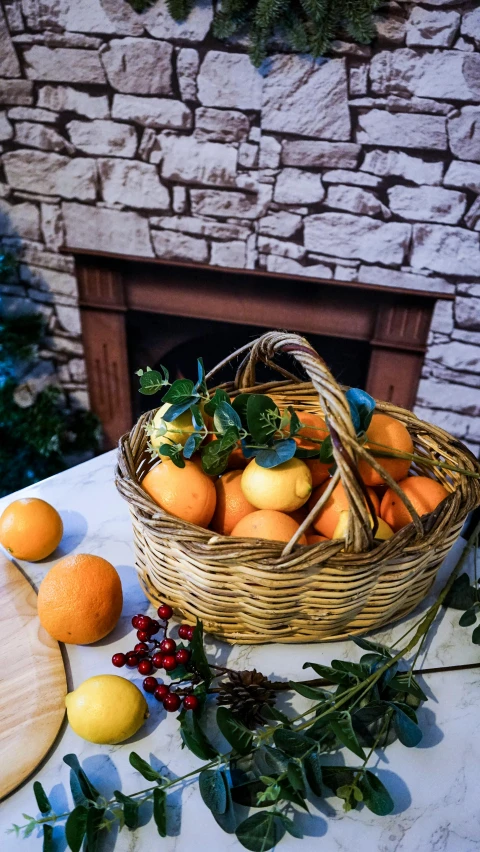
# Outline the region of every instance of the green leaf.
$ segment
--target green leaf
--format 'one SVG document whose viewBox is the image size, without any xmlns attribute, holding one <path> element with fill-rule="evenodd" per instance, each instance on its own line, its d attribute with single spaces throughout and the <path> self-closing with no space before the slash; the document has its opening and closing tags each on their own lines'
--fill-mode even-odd
<svg viewBox="0 0 480 852">
<path fill-rule="evenodd" d="M 192 422 L 193 426 L 196 431 L 200 431 L 205 428 L 205 424 L 201 409 L 199 405 L 194 404 L 191 406 Z"/>
<path fill-rule="evenodd" d="M 68 845 L 72 852 L 80 852 L 81 847 L 86 833 L 88 809 L 80 804 L 68 816 L 65 827 L 65 834 Z"/>
<path fill-rule="evenodd" d="M 352 420 L 356 433 L 366 432 L 370 424 L 376 405 L 375 400 L 367 393 L 363 389 L 351 388 L 346 393 L 346 397 L 349 404 Z"/>
<path fill-rule="evenodd" d="M 358 784 L 363 796 L 363 800 L 367 808 L 378 816 L 385 816 L 392 812 L 394 807 L 394 803 L 388 791 L 379 778 L 370 771 L 368 769 L 359 779 Z"/>
<path fill-rule="evenodd" d="M 394 717 L 394 726 L 398 737 L 401 743 L 407 747 L 416 747 L 422 738 L 422 732 L 416 723 L 412 719 L 410 715 L 412 711 L 406 704 L 399 705 L 398 703 L 388 702 L 395 712 Z"/>
<path fill-rule="evenodd" d="M 254 750 L 253 755 L 255 766 L 262 775 L 277 774 L 283 773 L 287 768 L 289 762 L 283 752 L 270 746 L 262 746 Z"/>
<path fill-rule="evenodd" d="M 135 830 L 138 826 L 139 816 L 139 803 L 134 799 L 116 790 L 114 793 L 116 799 L 123 804 L 123 812 L 125 825 L 131 830 Z"/>
<path fill-rule="evenodd" d="M 163 420 L 168 423 L 173 421 L 190 409 L 193 405 L 197 404 L 200 398 L 196 395 L 192 395 L 183 401 L 183 402 L 175 404 L 171 404 L 168 410 L 163 414 Z"/>
<path fill-rule="evenodd" d="M 259 450 L 255 456 L 256 462 L 259 466 L 267 469 L 276 467 L 290 460 L 295 454 L 297 446 L 293 439 L 285 439 L 287 440 L 276 441 L 271 448 Z"/>
<path fill-rule="evenodd" d="M 333 683 L 342 684 L 349 686 L 352 685 L 352 679 L 350 675 L 346 673 L 324 665 L 307 662 L 305 662 L 302 668 L 311 668 L 321 677 Z"/>
<path fill-rule="evenodd" d="M 76 774 L 73 770 L 70 770 L 70 786 L 72 795 L 75 805 L 79 805 L 88 806 L 89 802 L 87 798 L 84 794 L 79 782 L 78 778 Z"/>
<path fill-rule="evenodd" d="M 202 467 L 205 473 L 213 476 L 222 474 L 227 466 L 229 457 L 231 452 L 231 448 L 226 449 L 222 448 L 220 440 L 214 440 L 203 447 L 202 454 Z"/>
<path fill-rule="evenodd" d="M 265 798 L 267 787 L 264 782 L 259 779 L 255 779 L 232 787 L 231 791 L 233 799 L 236 803 L 245 807 L 269 807 L 273 797 Z M 281 794 L 278 787 L 277 795 Z"/>
<path fill-rule="evenodd" d="M 315 701 L 319 701 L 323 700 L 328 701 L 332 701 L 332 695 L 327 691 L 318 687 L 308 686 L 310 685 L 289 681 L 289 687 L 296 692 L 304 697 Z"/>
<path fill-rule="evenodd" d="M 221 815 L 225 813 L 227 806 L 227 793 L 223 773 L 219 770 L 203 770 L 199 776 L 199 787 L 202 798 L 207 807 L 213 812 Z"/>
<path fill-rule="evenodd" d="M 323 441 L 320 447 L 319 460 L 323 463 L 327 465 L 333 463 L 334 459 L 332 440 L 329 434 Z"/>
<path fill-rule="evenodd" d="M 316 751 L 304 757 L 303 763 L 308 784 L 316 796 L 321 797 L 322 795 L 322 765 L 320 756 Z"/>
<path fill-rule="evenodd" d="M 88 809 L 86 825 L 86 847 L 85 852 L 97 852 L 101 831 L 102 831 L 101 826 L 105 812 L 105 808 L 100 808 L 92 807 Z"/>
<path fill-rule="evenodd" d="M 260 707 L 259 711 L 262 718 L 268 721 L 277 721 L 285 723 L 289 723 L 289 717 L 284 713 L 277 708 L 267 704 L 265 704 Z"/>
<path fill-rule="evenodd" d="M 202 396 L 206 396 L 208 392 L 205 377 L 205 370 L 203 360 L 200 356 L 197 360 L 198 379 L 194 387 L 195 392 Z"/>
<path fill-rule="evenodd" d="M 41 813 L 44 814 L 48 813 L 53 809 L 46 794 L 40 782 L 35 781 L 33 785 L 33 790 L 38 807 Z"/>
<path fill-rule="evenodd" d="M 300 791 L 295 790 L 291 785 L 287 777 L 279 781 L 279 785 L 281 789 L 279 799 L 283 799 L 296 805 L 304 810 L 308 813 L 309 811 L 305 798 Z"/>
<path fill-rule="evenodd" d="M 277 429 L 281 419 L 279 410 L 277 406 L 270 397 L 260 394 L 250 394 L 247 404 L 247 420 L 248 430 L 255 443 L 264 444 L 268 442 L 273 436 Z"/>
<path fill-rule="evenodd" d="M 214 426 L 217 431 L 223 433 L 229 428 L 233 427 L 237 429 L 241 429 L 242 425 L 240 417 L 231 404 L 223 400 L 216 408 L 214 416 Z"/>
<path fill-rule="evenodd" d="M 477 618 L 477 614 L 478 604 L 465 611 L 462 615 L 459 620 L 459 626 L 466 627 L 471 626 L 476 623 Z"/>
<path fill-rule="evenodd" d="M 409 694 L 421 701 L 426 701 L 427 697 L 421 688 L 415 677 L 411 676 L 409 672 L 398 672 L 391 680 L 388 688 L 397 692 Z"/>
<path fill-rule="evenodd" d="M 230 404 L 230 399 L 227 393 L 221 388 L 217 388 L 214 394 L 210 399 L 204 406 L 204 410 L 206 414 L 210 416 L 214 416 L 217 406 L 224 402 Z"/>
<path fill-rule="evenodd" d="M 285 753 L 292 757 L 301 757 L 311 748 L 315 745 L 315 741 L 302 733 L 284 728 L 279 728 L 274 731 L 273 738 L 275 745 Z"/>
<path fill-rule="evenodd" d="M 162 781 L 162 776 L 152 768 L 151 765 L 144 760 L 135 752 L 131 752 L 129 756 L 129 762 L 147 781 Z"/>
<path fill-rule="evenodd" d="M 288 406 L 288 412 L 290 413 L 289 434 L 291 438 L 298 433 L 302 427 L 301 422 L 297 414 L 292 406 Z"/>
<path fill-rule="evenodd" d="M 216 719 L 217 724 L 222 734 L 232 747 L 236 751 L 240 754 L 247 754 L 251 749 L 253 741 L 253 733 L 243 723 L 239 721 L 227 707 L 221 706 L 217 709 Z"/>
<path fill-rule="evenodd" d="M 278 818 L 280 819 L 286 830 L 290 835 L 298 839 L 303 839 L 303 834 L 300 829 L 296 827 L 292 819 L 291 819 L 282 813 L 277 813 Z"/>
<path fill-rule="evenodd" d="M 55 845 L 53 839 L 53 827 L 49 824 L 43 824 L 43 852 L 55 852 Z"/>
<path fill-rule="evenodd" d="M 73 771 L 77 777 L 81 790 L 86 799 L 92 802 L 96 803 L 97 800 L 100 794 L 89 780 L 87 776 L 81 767 L 78 758 L 75 754 L 69 754 L 64 756 L 63 760 Z"/>
<path fill-rule="evenodd" d="M 172 384 L 165 394 L 162 399 L 162 403 L 170 403 L 176 405 L 182 404 L 188 401 L 193 396 L 194 384 L 190 379 L 177 379 Z M 164 419 L 168 419 L 167 418 L 164 414 Z M 167 415 L 170 412 L 166 412 Z"/>
<path fill-rule="evenodd" d="M 200 675 L 205 683 L 207 690 L 212 678 L 212 674 L 204 648 L 204 637 L 203 622 L 199 618 L 194 629 L 192 639 L 190 643 L 191 663 Z"/>
<path fill-rule="evenodd" d="M 474 630 L 472 633 L 472 642 L 477 645 L 480 645 L 480 625 L 478 625 Z"/>
<path fill-rule="evenodd" d="M 391 657 L 391 653 L 390 649 L 386 646 L 379 643 L 373 642 L 362 637 L 354 636 L 349 636 L 349 638 L 359 647 L 364 650 L 379 654 L 385 657 Z"/>
<path fill-rule="evenodd" d="M 199 447 L 203 440 L 203 436 L 197 433 L 192 433 L 187 439 L 183 448 L 183 454 L 184 458 L 190 459 Z"/>
<path fill-rule="evenodd" d="M 240 824 L 236 831 L 236 836 L 241 845 L 252 852 L 267 852 L 280 842 L 285 833 L 285 827 L 281 819 L 274 812 L 262 812 L 249 817 Z"/>
<path fill-rule="evenodd" d="M 331 664 L 335 671 L 343 672 L 349 674 L 358 679 L 362 680 L 366 678 L 370 675 L 370 671 L 369 667 L 358 663 L 333 659 Z"/>
<path fill-rule="evenodd" d="M 287 777 L 290 784 L 295 791 L 300 792 L 304 797 L 306 794 L 304 777 L 301 765 L 292 760 L 289 763 L 287 769 Z"/>
<path fill-rule="evenodd" d="M 241 393 L 232 400 L 232 406 L 239 416 L 243 427 L 247 429 L 247 409 L 248 399 L 250 398 L 250 394 Z"/>
<path fill-rule="evenodd" d="M 443 601 L 443 606 L 461 610 L 465 610 L 469 609 L 477 602 L 478 596 L 478 592 L 474 587 L 470 585 L 470 580 L 468 574 L 463 573 L 454 581 L 452 588 Z"/>
<path fill-rule="evenodd" d="M 165 791 L 157 787 L 153 792 L 153 815 L 158 833 L 161 837 L 165 837 L 167 833 L 166 816 L 166 795 Z"/>
<path fill-rule="evenodd" d="M 215 820 L 224 832 L 231 834 L 235 833 L 236 825 L 236 817 L 230 789 L 225 773 L 222 770 L 221 774 L 223 778 L 226 792 L 226 808 L 223 814 L 212 812 Z"/>
<path fill-rule="evenodd" d="M 333 731 L 342 744 L 364 761 L 365 755 L 359 743 L 352 725 L 351 714 L 347 711 L 343 711 L 330 720 L 330 726 Z"/>
<path fill-rule="evenodd" d="M 176 466 L 180 468 L 185 468 L 185 462 L 181 455 L 181 450 L 177 446 L 165 443 L 159 446 L 158 452 L 162 455 L 169 457 Z"/>
<path fill-rule="evenodd" d="M 158 392 L 165 385 L 165 381 L 163 377 L 159 372 L 153 370 L 149 370 L 144 373 L 142 372 L 140 376 L 140 386 L 139 390 L 142 395 L 152 395 Z M 140 371 L 136 373 L 139 375 Z"/>
<path fill-rule="evenodd" d="M 325 785 L 335 792 L 342 787 L 353 785 L 355 774 L 357 770 L 348 767 L 340 766 L 329 766 L 323 765 L 322 770 L 322 777 Z"/>
<path fill-rule="evenodd" d="M 180 733 L 184 744 L 194 754 L 202 760 L 210 760 L 217 757 L 218 753 L 210 743 L 200 726 L 197 718 L 192 710 L 188 710 L 182 718 L 180 724 Z"/>
</svg>

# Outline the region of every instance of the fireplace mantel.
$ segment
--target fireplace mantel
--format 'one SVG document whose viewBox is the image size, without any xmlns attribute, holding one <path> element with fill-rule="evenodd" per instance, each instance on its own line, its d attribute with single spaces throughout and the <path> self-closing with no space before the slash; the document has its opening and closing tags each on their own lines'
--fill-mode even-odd
<svg viewBox="0 0 480 852">
<path fill-rule="evenodd" d="M 303 333 L 367 341 L 371 350 L 366 390 L 374 396 L 411 409 L 414 404 L 434 305 L 438 298 L 447 299 L 444 293 L 411 291 L 372 285 L 267 273 L 263 272 L 167 262 L 155 259 L 68 249 L 75 257 L 91 407 L 102 421 L 106 448 L 114 446 L 121 434 L 132 427 L 131 379 L 127 356 L 126 311 L 139 311 L 293 330 Z"/>
</svg>

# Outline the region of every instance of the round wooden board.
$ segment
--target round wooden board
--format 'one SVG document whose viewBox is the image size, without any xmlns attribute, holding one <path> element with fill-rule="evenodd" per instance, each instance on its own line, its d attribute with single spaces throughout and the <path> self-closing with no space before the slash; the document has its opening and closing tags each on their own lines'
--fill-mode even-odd
<svg viewBox="0 0 480 852">
<path fill-rule="evenodd" d="M 6 796 L 31 774 L 45 756 L 53 744 L 61 726 L 65 713 L 66 677 L 62 657 L 58 643 L 49 636 L 40 624 L 37 612 L 37 597 L 34 589 L 16 565 L 0 554 L 0 641 L 2 649 L 2 664 L 0 682 L 0 799 Z"/>
</svg>

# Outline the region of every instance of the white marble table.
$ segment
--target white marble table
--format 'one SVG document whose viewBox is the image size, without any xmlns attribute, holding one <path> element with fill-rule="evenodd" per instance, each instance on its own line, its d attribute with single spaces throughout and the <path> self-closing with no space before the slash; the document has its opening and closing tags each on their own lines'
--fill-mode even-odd
<svg viewBox="0 0 480 852">
<path fill-rule="evenodd" d="M 305 852 L 322 847 L 326 852 L 470 852 L 480 849 L 480 810 L 478 802 L 480 755 L 480 669 L 455 672 L 444 672 L 426 676 L 422 683 L 430 699 L 418 716 L 424 735 L 419 748 L 407 749 L 395 742 L 377 764 L 378 773 L 395 799 L 395 812 L 387 817 L 377 817 L 364 808 L 344 815 L 340 801 L 332 796 L 311 806 L 311 815 L 299 815 L 297 823 L 305 833 L 303 842 L 286 836 L 278 848 L 284 852 Z M 114 455 L 113 451 L 0 501 L 0 513 L 13 497 L 29 494 L 45 498 L 61 511 L 66 533 L 52 560 L 21 565 L 37 586 L 53 562 L 65 553 L 90 552 L 103 556 L 114 564 L 121 576 L 125 598 L 123 616 L 113 634 L 91 647 L 67 646 L 69 689 L 93 674 L 116 672 L 109 663 L 114 650 L 128 650 L 135 641 L 130 619 L 137 611 L 150 611 L 136 578 L 133 562 L 132 534 L 127 506 L 117 494 L 113 481 Z M 166 715 L 150 695 L 151 712 L 149 720 L 133 740 L 120 746 L 100 747 L 83 741 L 65 724 L 50 755 L 33 777 L 40 779 L 58 812 L 64 811 L 70 802 L 69 772 L 61 757 L 74 751 L 101 793 L 108 796 L 117 788 L 130 793 L 147 785 L 127 762 L 132 749 L 148 760 L 153 754 L 158 765 L 165 764 L 173 774 L 183 775 L 200 763 L 188 750 L 181 751 L 176 714 Z M 170 837 L 159 839 L 152 819 L 133 834 L 127 830 L 107 836 L 102 849 L 122 852 L 179 851 L 237 852 L 242 848 L 234 836 L 223 834 L 202 802 L 195 782 L 169 796 L 168 818 Z M 264 673 L 300 680 L 301 665 L 307 658 L 328 664 L 332 658 L 358 659 L 359 650 L 350 642 L 296 646 L 226 646 L 209 638 L 209 647 L 220 659 L 236 666 L 256 667 Z M 480 650 L 470 642 L 471 629 L 457 627 L 458 611 L 444 611 L 421 664 L 429 667 L 478 662 Z M 0 805 L 0 852 L 40 852 L 43 841 L 35 834 L 25 841 L 5 832 L 13 822 L 22 823 L 22 812 L 37 814 L 31 779 Z M 404 623 L 377 635 L 387 642 L 406 631 Z M 62 829 L 54 829 L 59 852 L 67 849 Z M 439 583 L 460 550 L 460 541 L 442 569 Z"/>
</svg>

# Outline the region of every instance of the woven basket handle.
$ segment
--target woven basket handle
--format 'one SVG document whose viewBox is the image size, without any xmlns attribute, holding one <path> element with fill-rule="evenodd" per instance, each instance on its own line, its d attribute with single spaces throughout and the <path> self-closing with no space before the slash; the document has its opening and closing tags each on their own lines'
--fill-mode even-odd
<svg viewBox="0 0 480 852">
<path fill-rule="evenodd" d="M 289 353 L 304 368 L 319 396 L 320 405 L 326 417 L 332 440 L 333 453 L 337 468 L 335 476 L 315 507 L 284 550 L 284 556 L 288 553 L 326 501 L 337 482 L 342 481 L 349 504 L 349 520 L 346 535 L 346 547 L 349 551 L 362 552 L 371 546 L 373 538 L 370 519 L 374 512 L 370 499 L 357 468 L 357 456 L 363 458 L 382 474 L 387 484 L 392 487 L 410 511 L 418 533 L 423 534 L 423 528 L 417 513 L 408 499 L 389 475 L 358 441 L 352 421 L 347 398 L 323 360 L 305 338 L 297 334 L 284 332 L 268 332 L 226 359 L 222 365 L 242 352 L 248 352 L 237 370 L 235 385 L 237 389 L 255 387 L 255 370 L 257 363 L 262 362 L 277 369 L 290 378 L 295 378 L 274 363 L 277 353 Z"/>
</svg>

